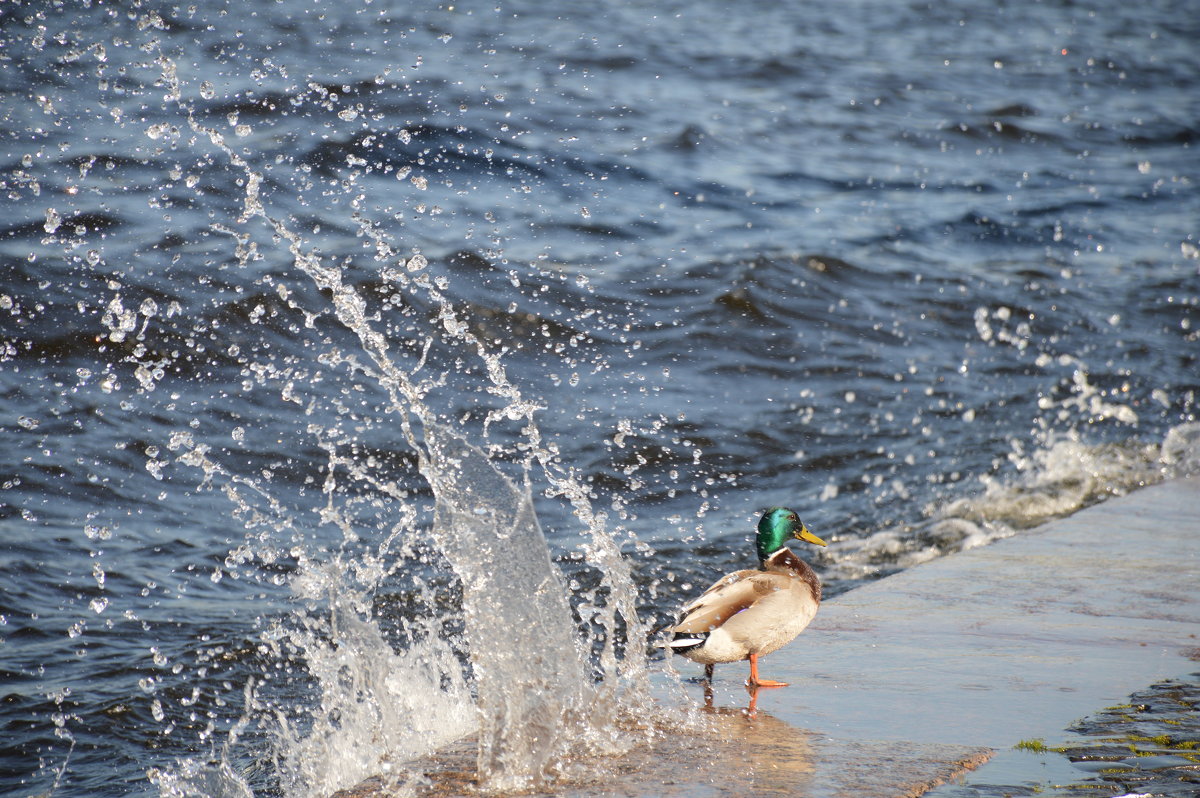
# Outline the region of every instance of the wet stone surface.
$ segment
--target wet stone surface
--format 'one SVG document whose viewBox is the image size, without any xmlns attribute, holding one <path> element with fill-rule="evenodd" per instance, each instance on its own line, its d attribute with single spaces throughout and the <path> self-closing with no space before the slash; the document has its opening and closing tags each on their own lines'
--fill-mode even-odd
<svg viewBox="0 0 1200 798">
<path fill-rule="evenodd" d="M 1033 795 L 1174 796 L 1197 795 L 1200 680 L 1200 662 L 1200 561 L 1194 544 L 1200 534 L 1200 477 L 1157 485 L 1019 535 L 922 565 L 825 601 L 817 618 L 795 643 L 767 657 L 765 675 L 790 683 L 789 687 L 747 693 L 745 663 L 720 666 L 707 690 L 694 679 L 703 669 L 681 662 L 682 695 L 662 684 L 662 706 L 693 706 L 705 719 L 701 730 L 655 726 L 647 744 L 619 757 L 570 763 L 570 773 L 552 785 L 552 794 L 580 798 L 602 795 L 665 796 L 787 795 L 809 798 L 997 798 Z M 413 764 L 411 770 L 433 796 L 471 793 L 472 746 L 465 746 Z M 348 798 L 374 798 L 398 794 L 377 780 L 344 794 Z"/>
<path fill-rule="evenodd" d="M 647 742 L 621 756 L 564 762 L 569 775 L 546 790 L 522 794 L 535 797 L 596 798 L 616 796 L 670 798 L 729 798 L 748 795 L 794 798 L 798 796 L 915 798 L 981 764 L 991 754 L 987 749 L 935 744 L 898 745 L 873 741 L 838 740 L 794 726 L 766 711 L 709 705 L 686 728 L 657 724 Z M 337 792 L 330 798 L 398 798 L 403 795 L 437 798 L 478 794 L 473 745 L 463 741 L 415 764 L 415 778 L 392 781 L 377 775 L 349 789 Z"/>
<path fill-rule="evenodd" d="M 1145 796 L 1168 798 L 1192 798 L 1200 793 L 1200 671 L 1181 678 L 1162 681 L 1132 695 L 1127 703 L 1109 707 L 1071 725 L 1061 741 L 1023 740 L 1018 750 L 996 762 L 996 772 L 989 765 L 961 784 L 948 785 L 931 794 L 934 798 L 1002 798 L 1009 796 Z M 1011 772 L 1027 776 L 1040 771 L 1046 775 L 1033 781 L 1017 778 L 998 778 Z"/>
</svg>

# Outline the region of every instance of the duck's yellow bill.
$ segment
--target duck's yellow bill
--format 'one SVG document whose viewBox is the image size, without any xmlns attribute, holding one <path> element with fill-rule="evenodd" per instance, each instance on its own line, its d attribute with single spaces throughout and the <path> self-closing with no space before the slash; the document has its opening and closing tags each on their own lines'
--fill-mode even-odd
<svg viewBox="0 0 1200 798">
<path fill-rule="evenodd" d="M 812 533 L 805 527 L 793 534 L 795 538 L 823 547 L 827 546 L 827 543 Z"/>
</svg>

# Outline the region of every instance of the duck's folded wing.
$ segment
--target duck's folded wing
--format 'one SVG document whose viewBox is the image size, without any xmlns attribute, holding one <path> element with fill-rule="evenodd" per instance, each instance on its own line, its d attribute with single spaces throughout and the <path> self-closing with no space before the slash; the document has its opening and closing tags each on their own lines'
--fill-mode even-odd
<svg viewBox="0 0 1200 798">
<path fill-rule="evenodd" d="M 728 619 L 752 606 L 764 597 L 786 586 L 786 578 L 775 574 L 746 570 L 727 575 L 694 601 L 683 608 L 681 621 L 669 630 L 676 634 L 699 634 L 709 632 L 725 623 Z"/>
</svg>

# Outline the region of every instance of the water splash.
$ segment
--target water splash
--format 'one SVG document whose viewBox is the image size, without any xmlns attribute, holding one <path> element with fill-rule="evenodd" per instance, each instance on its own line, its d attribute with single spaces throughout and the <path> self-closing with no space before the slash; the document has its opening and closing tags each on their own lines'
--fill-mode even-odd
<svg viewBox="0 0 1200 798">
<path fill-rule="evenodd" d="M 262 194 L 267 179 L 227 143 L 225 134 L 202 123 L 187 100 L 173 60 L 160 53 L 158 59 L 167 95 L 185 114 L 187 126 L 243 173 L 242 213 L 234 225 L 215 223 L 212 229 L 231 238 L 242 266 L 258 256 L 254 227 L 261 222 L 291 257 L 293 266 L 329 299 L 328 312 L 358 340 L 369 369 L 352 353 L 332 358 L 373 379 L 389 399 L 386 409 L 416 457 L 416 467 L 434 492 L 434 520 L 429 530 L 416 523 L 411 494 L 374 465 L 339 451 L 337 443 L 322 442 L 329 453 L 323 520 L 341 527 L 347 542 L 358 542 L 351 511 L 334 503 L 336 477 L 398 504 L 403 516 L 388 539 L 353 562 L 302 555 L 291 584 L 299 597 L 325 610 L 300 614 L 300 623 L 275 622 L 267 633 L 277 659 L 296 652 L 320 690 L 310 722 L 297 729 L 286 711 L 264 702 L 274 713 L 280 750 L 280 781 L 286 795 L 323 795 L 383 770 L 390 786 L 403 786 L 413 778 L 399 765 L 477 728 L 479 782 L 487 790 L 526 790 L 555 779 L 569 754 L 618 752 L 630 744 L 616 726 L 621 706 L 636 706 L 646 700 L 646 668 L 632 576 L 601 514 L 593 511 L 587 489 L 543 439 L 533 416 L 540 408 L 509 381 L 499 358 L 474 334 L 436 282 L 423 275 L 424 257 L 400 258 L 395 243 L 361 212 L 353 215 L 363 237 L 373 243 L 383 276 L 401 290 L 420 293 L 437 308 L 436 321 L 448 338 L 482 365 L 487 392 L 502 400 L 483 420 L 483 435 L 492 425 L 521 421 L 521 439 L 514 447 L 491 445 L 490 456 L 431 409 L 430 397 L 445 379 L 418 379 L 433 339 L 427 338 L 420 361 L 407 368 L 392 351 L 389 337 L 375 327 L 363 296 L 345 280 L 343 269 L 309 249 L 285 221 L 271 214 Z M 369 606 L 389 568 L 387 560 L 427 533 L 461 582 L 465 641 L 476 698 L 470 719 L 470 685 L 450 646 L 429 635 L 408 652 L 393 652 Z M 600 686 L 593 684 L 586 663 L 590 647 L 579 640 L 560 573 L 553 564 L 534 509 L 529 480 L 533 469 L 548 481 L 550 494 L 566 498 L 588 533 L 587 558 L 599 572 L 603 589 L 581 614 L 598 622 Z M 204 470 L 206 484 L 218 477 L 247 527 L 268 527 L 256 542 L 298 526 L 262 486 L 223 470 L 186 434 L 171 447 L 184 449 L 179 461 Z M 165 793 L 199 783 L 239 792 L 223 771 L 183 765 L 178 773 L 158 776 Z M 518 485 L 492 462 L 498 453 L 516 462 L 524 480 Z M 293 381 L 288 381 L 281 398 L 297 402 Z M 322 427 L 310 424 L 309 433 L 321 439 Z M 618 638 L 628 643 L 618 656 Z"/>
<path fill-rule="evenodd" d="M 526 790 L 544 780 L 587 724 L 590 714 L 583 660 L 561 577 L 549 558 L 546 543 L 535 515 L 528 484 L 518 487 L 500 473 L 481 451 L 444 427 L 429 425 L 424 428 L 428 457 L 426 468 L 438 503 L 434 531 L 439 549 L 447 555 L 463 583 L 464 613 L 477 687 L 481 722 L 478 763 L 491 789 Z"/>
<path fill-rule="evenodd" d="M 294 727 L 283 708 L 275 711 L 280 783 L 286 795 L 318 798 L 373 776 L 381 776 L 385 785 L 398 790 L 420 780 L 402 767 L 404 763 L 472 733 L 477 723 L 470 687 L 450 646 L 436 638 L 426 638 L 422 644 L 397 653 L 385 638 L 375 620 L 342 598 L 333 598 L 333 614 L 328 625 L 307 617 L 304 632 L 289 631 L 291 642 L 302 653 L 305 668 L 320 685 L 320 701 L 310 714 L 313 722 L 306 730 Z M 327 588 L 340 592 L 344 580 L 334 575 Z"/>
<path fill-rule="evenodd" d="M 215 763 L 193 759 L 187 759 L 178 763 L 173 769 L 152 769 L 149 776 L 163 798 L 253 798 L 253 792 L 227 761 L 222 760 Z"/>
</svg>

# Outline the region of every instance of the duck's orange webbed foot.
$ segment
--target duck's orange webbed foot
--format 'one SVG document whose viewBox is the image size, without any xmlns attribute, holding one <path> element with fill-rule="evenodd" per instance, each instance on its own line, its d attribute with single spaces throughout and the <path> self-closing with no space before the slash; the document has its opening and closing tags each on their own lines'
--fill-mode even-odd
<svg viewBox="0 0 1200 798">
<path fill-rule="evenodd" d="M 757 664 L 757 654 L 750 654 L 748 659 L 750 663 L 750 677 L 746 682 L 746 686 L 751 689 L 764 688 L 775 688 L 788 686 L 788 683 L 766 679 L 760 679 L 758 675 Z"/>
</svg>

